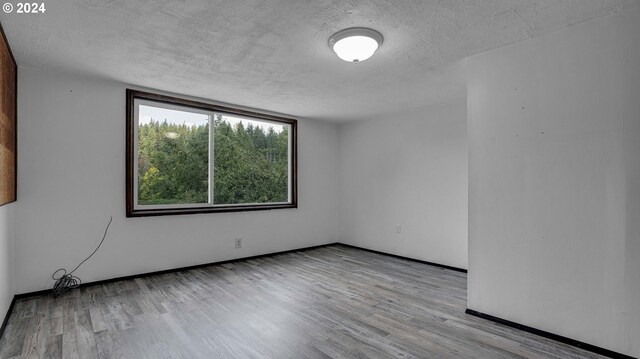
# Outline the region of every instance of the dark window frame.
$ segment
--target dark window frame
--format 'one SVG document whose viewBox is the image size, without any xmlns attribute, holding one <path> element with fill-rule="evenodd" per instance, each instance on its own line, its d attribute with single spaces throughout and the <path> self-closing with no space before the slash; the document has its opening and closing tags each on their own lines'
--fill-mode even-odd
<svg viewBox="0 0 640 359">
<path fill-rule="evenodd" d="M 192 214 L 249 211 L 294 208 L 298 208 L 297 188 L 297 120 L 254 111 L 225 106 L 221 106 L 208 103 L 154 93 L 130 89 L 126 89 L 126 213 L 126 217 L 137 217 Z M 135 209 L 134 187 L 135 155 L 134 151 L 135 131 L 135 99 L 145 100 L 203 110 L 247 117 L 290 125 L 291 146 L 290 181 L 290 202 L 282 203 L 249 204 L 245 205 L 240 204 L 203 207 Z"/>
</svg>

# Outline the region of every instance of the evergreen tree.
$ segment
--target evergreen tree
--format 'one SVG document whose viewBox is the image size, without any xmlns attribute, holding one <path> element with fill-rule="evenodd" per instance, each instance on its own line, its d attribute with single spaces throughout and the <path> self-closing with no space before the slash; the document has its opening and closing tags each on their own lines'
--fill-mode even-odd
<svg viewBox="0 0 640 359">
<path fill-rule="evenodd" d="M 271 126 L 266 134 L 262 127 L 250 124 L 245 127 L 241 121 L 233 127 L 219 115 L 213 120 L 214 128 L 213 198 L 215 204 L 233 204 L 279 202 L 286 202 L 288 198 L 288 131 L 284 130 L 277 132 Z M 203 203 L 208 202 L 209 164 L 209 125 L 192 126 L 173 124 L 166 121 L 160 122 L 155 121 L 139 126 L 138 135 L 138 145 L 139 203 L 144 205 L 159 204 Z"/>
</svg>

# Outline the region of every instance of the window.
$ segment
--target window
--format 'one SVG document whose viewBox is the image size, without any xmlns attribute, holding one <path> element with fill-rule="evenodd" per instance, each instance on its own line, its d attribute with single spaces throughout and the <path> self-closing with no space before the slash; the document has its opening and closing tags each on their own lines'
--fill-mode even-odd
<svg viewBox="0 0 640 359">
<path fill-rule="evenodd" d="M 297 121 L 291 119 L 133 90 L 127 90 L 127 217 L 215 212 L 240 211 L 297 207 L 296 148 Z"/>
</svg>

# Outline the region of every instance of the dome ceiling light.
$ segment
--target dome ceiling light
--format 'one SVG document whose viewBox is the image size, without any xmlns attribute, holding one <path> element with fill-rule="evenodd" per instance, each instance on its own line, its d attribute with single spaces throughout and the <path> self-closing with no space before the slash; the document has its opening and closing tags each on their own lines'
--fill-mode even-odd
<svg viewBox="0 0 640 359">
<path fill-rule="evenodd" d="M 332 35 L 329 39 L 329 47 L 336 53 L 338 57 L 345 61 L 356 63 L 366 60 L 371 57 L 383 42 L 383 36 L 377 31 L 367 28 L 355 27 L 342 30 Z"/>
</svg>

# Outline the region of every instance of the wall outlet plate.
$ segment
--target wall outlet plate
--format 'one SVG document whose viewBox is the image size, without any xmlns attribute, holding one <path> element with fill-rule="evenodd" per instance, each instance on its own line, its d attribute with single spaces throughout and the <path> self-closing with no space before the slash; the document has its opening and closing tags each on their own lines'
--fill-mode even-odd
<svg viewBox="0 0 640 359">
<path fill-rule="evenodd" d="M 242 248 L 242 238 L 236 238 L 235 241 L 235 248 L 237 249 Z"/>
</svg>

